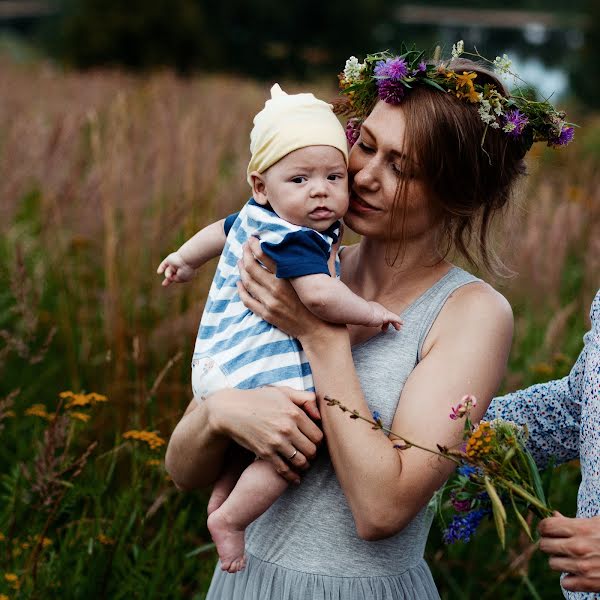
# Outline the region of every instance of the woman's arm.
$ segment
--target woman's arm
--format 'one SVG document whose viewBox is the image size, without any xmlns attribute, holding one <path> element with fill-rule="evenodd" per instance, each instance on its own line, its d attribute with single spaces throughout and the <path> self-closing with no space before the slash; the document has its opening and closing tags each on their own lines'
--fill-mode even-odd
<svg viewBox="0 0 600 600">
<path fill-rule="evenodd" d="M 436 444 L 455 445 L 462 439 L 462 424 L 448 419 L 449 407 L 466 393 L 475 394 L 480 400 L 475 418 L 481 417 L 498 386 L 504 373 L 512 336 L 512 313 L 505 299 L 484 284 L 473 284 L 457 290 L 447 302 L 427 338 L 423 358 L 406 382 L 392 426 L 393 430 L 420 444 L 434 448 Z M 453 469 L 453 464 L 415 448 L 398 452 L 386 435 L 365 424 L 351 420 L 338 409 L 321 405 L 322 423 L 335 471 L 353 514 L 359 536 L 371 540 L 389 537 L 406 526 L 442 484 Z M 288 298 L 282 303 L 277 298 L 282 286 L 256 265 L 249 252 L 245 253 L 242 280 L 252 296 L 240 291 L 243 301 L 252 310 L 301 340 L 310 362 L 320 402 L 325 394 L 338 399 L 352 410 L 368 415 L 369 409 L 364 399 L 352 360 L 349 339 L 345 329 L 322 323 L 305 325 L 306 311 L 298 301 L 296 305 Z M 259 249 L 253 247 L 253 251 L 262 260 Z"/>
<path fill-rule="evenodd" d="M 249 450 L 258 456 L 273 463 L 278 472 L 290 482 L 299 482 L 298 470 L 305 469 L 316 454 L 316 446 L 321 442 L 323 434 L 311 418 L 318 419 L 319 415 L 314 403 L 314 393 L 284 388 L 267 387 L 256 390 L 225 389 L 215 393 L 199 404 L 195 399 L 191 402 L 170 438 L 165 460 L 166 467 L 174 482 L 180 489 L 194 489 L 212 484 L 220 474 L 227 449 L 232 441 Z M 283 457 L 290 456 L 294 450 L 298 451 L 292 462 L 286 462 Z"/>
</svg>

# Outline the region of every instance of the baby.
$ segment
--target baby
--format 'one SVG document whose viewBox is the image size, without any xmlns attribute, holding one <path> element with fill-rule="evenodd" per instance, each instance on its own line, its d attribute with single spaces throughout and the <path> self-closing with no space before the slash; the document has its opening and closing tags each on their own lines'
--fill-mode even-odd
<svg viewBox="0 0 600 600">
<path fill-rule="evenodd" d="M 241 302 L 237 290 L 239 276 L 237 261 L 241 258 L 243 244 L 252 236 L 259 237 L 263 251 L 276 264 L 276 277 L 288 279 L 307 308 L 322 319 L 332 322 L 386 328 L 391 324 L 398 330 L 401 324 L 399 317 L 379 304 L 357 296 L 335 276 L 331 276 L 328 264 L 333 245 L 338 241 L 340 222 L 348 207 L 347 144 L 344 129 L 328 104 L 307 93 L 288 95 L 276 83 L 271 90 L 271 98 L 256 116 L 251 134 L 251 159 L 246 173 L 254 195 L 239 212 L 201 230 L 160 263 L 158 273 L 164 273 L 163 285 L 190 280 L 198 268 L 210 259 L 221 255 L 201 320 L 192 362 L 192 385 L 195 398 L 199 401 L 215 391 L 229 387 L 252 389 L 267 385 L 285 385 L 296 389 L 314 391 L 310 368 L 299 342 L 250 312 Z M 244 531 L 249 524 L 269 508 L 287 487 L 287 483 L 267 461 L 255 460 L 240 474 L 229 469 L 216 483 L 208 507 L 208 526 L 216 546 L 222 569 L 233 573 L 245 567 Z M 292 465 L 297 449 L 291 448 L 287 459 Z M 340 262 L 335 257 L 337 273 Z M 306 409 L 314 414 L 316 407 Z"/>
</svg>

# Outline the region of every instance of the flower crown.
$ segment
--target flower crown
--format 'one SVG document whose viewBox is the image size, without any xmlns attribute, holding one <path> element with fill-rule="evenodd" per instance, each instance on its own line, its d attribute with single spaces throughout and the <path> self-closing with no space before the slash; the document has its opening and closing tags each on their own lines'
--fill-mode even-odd
<svg viewBox="0 0 600 600">
<path fill-rule="evenodd" d="M 335 105 L 336 113 L 349 116 L 345 132 L 351 146 L 358 140 L 360 126 L 379 99 L 397 106 L 414 85 L 426 85 L 446 93 L 452 93 L 459 99 L 478 105 L 478 112 L 486 128 L 500 129 L 507 135 L 521 143 L 525 154 L 536 141 L 545 141 L 550 146 L 565 146 L 572 140 L 574 135 L 574 125 L 565 121 L 566 113 L 556 110 L 548 100 L 534 101 L 517 91 L 512 95 L 504 96 L 490 83 L 481 84 L 477 82 L 477 73 L 473 71 L 456 72 L 443 62 L 435 64 L 424 61 L 424 52 L 409 50 L 403 45 L 400 56 L 386 51 L 368 55 L 362 64 L 353 56 L 347 60 L 344 70 L 339 76 L 341 91 L 347 97 Z M 452 60 L 464 54 L 473 56 L 490 64 L 500 73 L 507 73 L 520 80 L 511 70 L 511 62 L 505 54 L 491 61 L 477 53 L 465 53 L 463 40 L 452 47 Z"/>
</svg>

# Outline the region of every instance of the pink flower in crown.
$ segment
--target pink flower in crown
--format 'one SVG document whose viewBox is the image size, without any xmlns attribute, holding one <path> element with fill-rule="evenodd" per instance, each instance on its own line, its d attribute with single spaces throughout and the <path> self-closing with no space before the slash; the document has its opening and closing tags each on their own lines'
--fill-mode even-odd
<svg viewBox="0 0 600 600">
<path fill-rule="evenodd" d="M 362 122 L 360 119 L 352 118 L 347 121 L 345 130 L 346 138 L 350 147 L 354 145 L 358 139 L 360 134 L 360 129 Z"/>
</svg>

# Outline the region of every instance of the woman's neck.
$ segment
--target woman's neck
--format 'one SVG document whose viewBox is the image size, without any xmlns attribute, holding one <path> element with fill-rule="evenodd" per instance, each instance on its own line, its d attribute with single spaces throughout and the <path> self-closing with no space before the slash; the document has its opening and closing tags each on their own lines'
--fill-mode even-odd
<svg viewBox="0 0 600 600">
<path fill-rule="evenodd" d="M 368 300 L 374 300 L 397 312 L 403 310 L 446 273 L 450 270 L 452 265 L 446 260 L 440 260 L 438 255 L 432 250 L 432 243 L 409 244 L 403 253 L 401 250 L 395 264 L 390 266 L 386 260 L 386 241 L 363 239 L 344 261 L 342 275 L 344 282 L 357 294 Z"/>
</svg>

